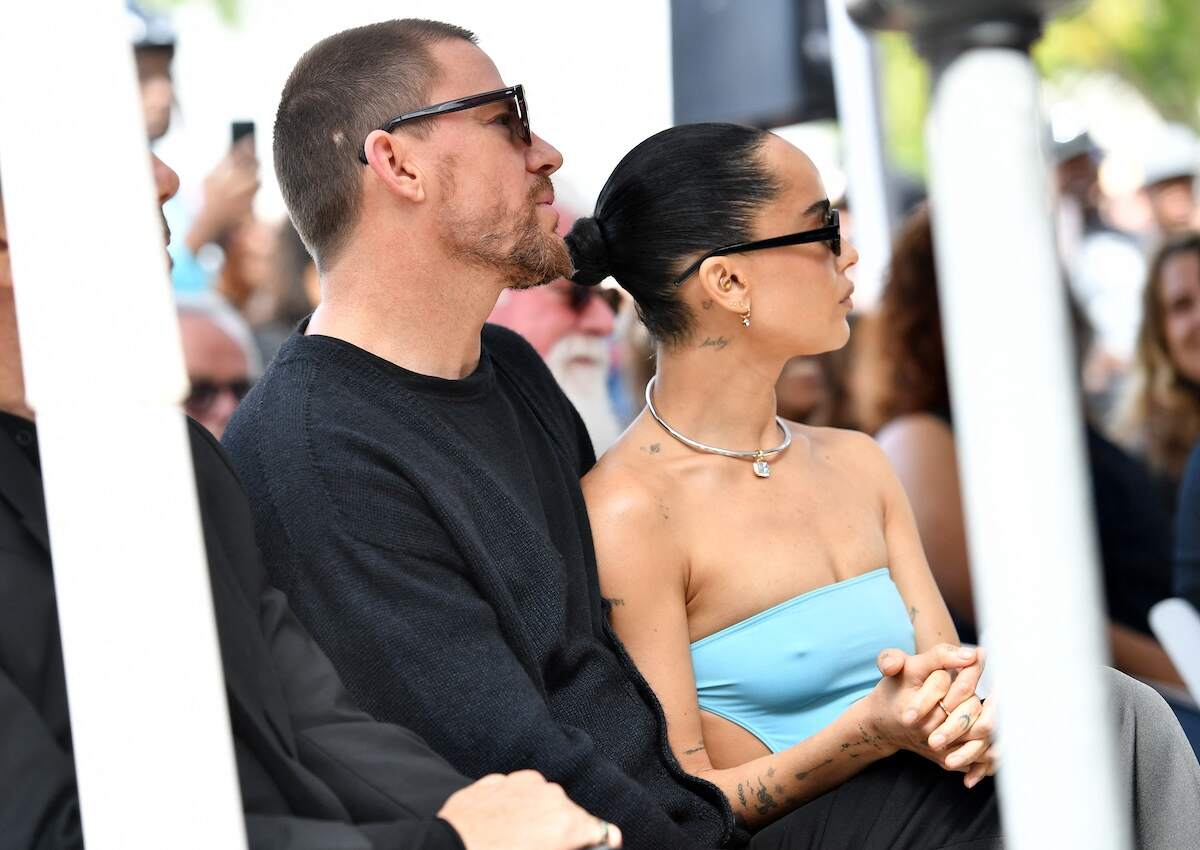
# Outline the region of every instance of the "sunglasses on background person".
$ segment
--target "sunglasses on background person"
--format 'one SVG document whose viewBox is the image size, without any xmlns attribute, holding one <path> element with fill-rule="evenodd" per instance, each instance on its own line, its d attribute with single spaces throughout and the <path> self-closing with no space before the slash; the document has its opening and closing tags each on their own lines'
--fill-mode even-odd
<svg viewBox="0 0 1200 850">
<path fill-rule="evenodd" d="M 532 137 L 523 86 L 519 84 L 513 86 L 448 101 L 397 116 L 384 123 L 379 129 L 385 132 L 390 133 L 406 122 L 435 117 L 507 100 L 512 100 L 514 111 L 509 115 L 515 115 L 515 124 L 510 128 L 527 145 L 532 145 Z M 359 158 L 362 164 L 368 164 L 364 142 L 359 152 Z"/>
<path fill-rule="evenodd" d="M 588 307 L 593 299 L 602 300 L 614 313 L 618 313 L 622 298 L 621 292 L 614 288 L 604 288 L 598 285 L 594 286 L 587 286 L 570 282 L 550 284 L 552 289 L 563 294 L 566 300 L 567 306 L 575 313 L 582 314 Z"/>
<path fill-rule="evenodd" d="M 679 286 L 691 275 L 696 272 L 700 265 L 709 258 L 816 242 L 827 242 L 834 256 L 840 256 L 841 250 L 840 217 L 837 209 L 827 209 L 825 219 L 825 224 L 820 228 L 767 239 L 736 244 L 712 250 L 702 256 L 693 263 L 678 277 L 673 281 L 673 286 Z"/>
<path fill-rule="evenodd" d="M 242 379 L 221 383 L 201 379 L 192 382 L 189 392 L 184 401 L 184 407 L 188 414 L 194 417 L 207 413 L 215 404 L 221 396 L 227 393 L 232 395 L 237 404 L 248 394 L 252 384 L 248 379 Z"/>
</svg>

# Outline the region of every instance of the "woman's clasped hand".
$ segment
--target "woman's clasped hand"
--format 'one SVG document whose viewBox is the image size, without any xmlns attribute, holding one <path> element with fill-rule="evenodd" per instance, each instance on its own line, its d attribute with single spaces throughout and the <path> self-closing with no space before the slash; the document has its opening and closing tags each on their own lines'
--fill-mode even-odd
<svg viewBox="0 0 1200 850">
<path fill-rule="evenodd" d="M 995 698 L 984 701 L 975 693 L 985 664 L 983 649 L 940 644 L 922 653 L 911 655 L 899 649 L 887 649 L 880 653 L 877 663 L 883 676 L 867 699 L 875 728 L 866 730 L 879 745 L 910 751 L 930 760 L 947 770 L 965 773 L 964 784 L 972 788 L 986 776 L 994 775 L 998 765 L 998 749 L 993 739 L 995 711 Z"/>
</svg>

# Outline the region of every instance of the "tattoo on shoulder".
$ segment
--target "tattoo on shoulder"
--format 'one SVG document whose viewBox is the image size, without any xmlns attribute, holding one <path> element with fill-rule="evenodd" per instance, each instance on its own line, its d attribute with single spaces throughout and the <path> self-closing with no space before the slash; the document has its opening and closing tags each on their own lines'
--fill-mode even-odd
<svg viewBox="0 0 1200 850">
<path fill-rule="evenodd" d="M 640 450 L 649 454 L 659 454 L 661 451 L 661 443 L 654 443 L 647 446 L 640 447 Z"/>
<path fill-rule="evenodd" d="M 716 338 L 708 337 L 698 347 L 702 349 L 707 348 L 711 348 L 718 351 L 722 350 L 730 344 L 730 339 L 720 336 Z"/>
<path fill-rule="evenodd" d="M 807 770 L 796 773 L 795 778 L 800 781 L 804 781 L 818 771 L 832 763 L 832 759 L 827 759 L 822 762 Z"/>
</svg>

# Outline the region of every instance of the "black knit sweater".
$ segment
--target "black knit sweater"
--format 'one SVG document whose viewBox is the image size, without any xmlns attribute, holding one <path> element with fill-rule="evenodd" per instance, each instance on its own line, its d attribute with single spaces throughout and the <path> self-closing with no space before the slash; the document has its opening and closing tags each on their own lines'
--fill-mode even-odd
<svg viewBox="0 0 1200 850">
<path fill-rule="evenodd" d="M 477 372 L 457 382 L 416 375 L 343 341 L 321 336 L 293 335 L 233 419 L 224 439 L 255 507 L 257 536 L 273 581 L 287 593 L 296 612 L 334 662 L 350 691 L 377 718 L 410 726 L 461 771 L 472 776 L 532 768 L 564 786 L 571 798 L 593 813 L 620 826 L 631 850 L 740 845 L 745 839 L 719 789 L 681 772 L 667 744 L 662 709 L 610 630 L 599 589 L 588 520 L 578 480 L 595 460 L 583 424 L 534 350 L 516 334 L 488 325 Z"/>
</svg>

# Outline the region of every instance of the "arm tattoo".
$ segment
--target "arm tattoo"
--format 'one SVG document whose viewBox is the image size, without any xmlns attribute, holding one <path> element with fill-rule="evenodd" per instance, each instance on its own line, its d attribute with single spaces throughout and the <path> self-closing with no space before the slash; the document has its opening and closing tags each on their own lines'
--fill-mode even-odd
<svg viewBox="0 0 1200 850">
<path fill-rule="evenodd" d="M 744 784 L 739 782 L 737 788 L 738 799 L 743 809 L 748 809 L 748 804 L 744 789 Z"/>
<path fill-rule="evenodd" d="M 826 760 L 808 770 L 802 771 L 795 774 L 795 778 L 800 781 L 804 781 L 819 770 L 832 763 L 832 759 L 826 759 Z"/>
<path fill-rule="evenodd" d="M 915 606 L 911 606 L 909 614 L 910 618 L 910 622 L 915 623 L 915 620 L 919 611 Z"/>
<path fill-rule="evenodd" d="M 773 809 L 778 807 L 779 804 L 767 789 L 761 778 L 758 781 L 759 786 L 755 794 L 757 801 L 755 809 L 759 815 L 765 815 Z"/>
<path fill-rule="evenodd" d="M 612 606 L 625 606 L 625 600 L 621 598 L 609 598 L 608 601 Z"/>
<path fill-rule="evenodd" d="M 730 344 L 730 340 L 722 336 L 716 337 L 718 338 L 707 337 L 703 343 L 698 347 L 702 349 L 709 348 L 719 351 L 723 349 Z"/>
</svg>

